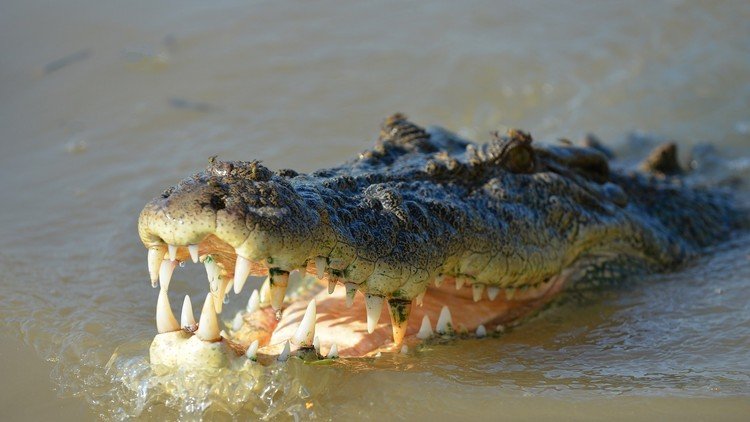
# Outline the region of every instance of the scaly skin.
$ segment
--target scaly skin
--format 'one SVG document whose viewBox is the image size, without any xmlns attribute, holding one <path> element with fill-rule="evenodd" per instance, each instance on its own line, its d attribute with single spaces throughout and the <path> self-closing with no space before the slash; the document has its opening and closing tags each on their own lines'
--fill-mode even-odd
<svg viewBox="0 0 750 422">
<path fill-rule="evenodd" d="M 393 312 L 395 343 L 400 344 L 404 335 L 396 333 L 409 318 L 411 304 L 437 277 L 472 286 L 473 291 L 504 289 L 511 293 L 495 305 L 459 305 L 453 316 L 476 313 L 465 326 L 476 327 L 483 321 L 513 320 L 546 303 L 567 282 L 618 279 L 638 272 L 670 270 L 699 253 L 703 247 L 725 238 L 745 221 L 745 213 L 738 209 L 727 192 L 690 187 L 664 174 L 677 170 L 673 147 L 663 148 L 641 167 L 652 174 L 612 170 L 605 150 L 595 143 L 588 146 L 537 146 L 525 132 L 511 131 L 480 147 L 439 128 L 424 130 L 396 114 L 385 121 L 377 145 L 344 165 L 303 175 L 287 169 L 273 172 L 256 161 L 246 162 L 212 160 L 206 170 L 187 178 L 147 204 L 141 213 L 138 225 L 141 241 L 161 259 L 167 244 L 177 245 L 176 260 L 188 259 L 186 245 L 198 245 L 201 260 L 210 255 L 221 273 L 211 290 L 219 303 L 232 279 L 238 254 L 249 261 L 251 274 L 271 274 L 271 295 L 282 293 L 288 272 L 301 268 L 314 275 L 323 262 L 325 278 L 361 292 L 371 298 L 386 298 Z M 362 354 L 379 347 L 357 338 L 348 354 Z M 348 332 L 345 324 L 327 324 L 342 337 L 363 327 L 350 320 Z M 261 316 L 246 317 L 246 323 L 272 313 L 259 311 Z M 293 304 L 284 316 L 300 310 Z M 344 310 L 339 312 L 333 320 L 343 320 Z M 434 302 L 441 305 L 454 299 L 446 298 Z M 339 289 L 339 304 L 344 301 L 343 289 Z M 446 297 L 445 287 L 434 296 Z M 275 343 L 266 335 L 261 343 Z"/>
</svg>

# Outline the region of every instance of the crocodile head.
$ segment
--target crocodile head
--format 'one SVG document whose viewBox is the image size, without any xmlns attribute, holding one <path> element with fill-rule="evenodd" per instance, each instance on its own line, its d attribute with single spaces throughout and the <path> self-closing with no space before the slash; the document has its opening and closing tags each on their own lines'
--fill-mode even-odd
<svg viewBox="0 0 750 422">
<path fill-rule="evenodd" d="M 140 238 L 148 249 L 148 267 L 153 285 L 162 284 L 156 311 L 158 334 L 151 351 L 152 362 L 175 365 L 204 360 L 223 366 L 254 343 L 249 353 L 269 357 L 315 347 L 324 354 L 336 343 L 340 356 L 360 356 L 427 339 L 434 335 L 486 335 L 544 305 L 572 279 L 612 278 L 642 270 L 666 268 L 682 261 L 704 244 L 730 230 L 723 197 L 696 190 L 681 196 L 681 187 L 636 173 L 611 171 L 606 152 L 598 144 L 537 147 L 525 132 L 513 130 L 480 147 L 440 128 L 424 130 L 397 114 L 385 120 L 376 146 L 341 166 L 302 175 L 292 170 L 272 171 L 258 162 L 210 160 L 208 167 L 170 188 L 145 206 L 138 221 Z M 171 275 L 179 261 L 204 262 L 209 280 L 209 291 L 197 325 L 187 298 L 180 323 L 173 316 L 166 293 Z M 230 291 L 240 295 L 249 275 L 268 276 L 261 292 L 252 292 L 247 311 L 239 314 L 222 334 L 216 316 Z M 716 207 L 698 220 L 688 211 L 709 204 Z M 690 220 L 695 233 L 679 233 L 681 223 Z M 670 213 L 658 204 L 670 197 Z"/>
</svg>

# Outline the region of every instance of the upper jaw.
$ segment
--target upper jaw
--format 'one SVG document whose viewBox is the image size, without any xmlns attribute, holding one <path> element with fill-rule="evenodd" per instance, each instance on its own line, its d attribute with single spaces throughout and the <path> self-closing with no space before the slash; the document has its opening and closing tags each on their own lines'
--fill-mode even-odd
<svg viewBox="0 0 750 422">
<path fill-rule="evenodd" d="M 500 222 L 480 221 L 484 217 L 460 206 L 447 211 L 445 207 L 461 203 L 461 198 L 449 198 L 438 184 L 423 183 L 402 193 L 390 183 L 375 183 L 363 189 L 345 177 L 335 176 L 329 178 L 303 175 L 292 182 L 288 174 L 276 174 L 256 162 L 221 162 L 213 160 L 206 170 L 184 180 L 147 204 L 140 214 L 138 225 L 141 240 L 148 249 L 152 284 L 158 280 L 162 259 L 203 261 L 210 255 L 224 283 L 240 291 L 248 274 L 285 274 L 314 264 L 319 274 L 378 298 L 410 301 L 424 293 L 428 281 L 443 273 L 484 285 L 516 286 L 542 281 L 559 272 L 565 263 L 565 247 L 534 236 L 518 237 L 523 228 Z M 437 218 L 448 211 L 464 215 L 464 220 L 456 221 Z M 492 231 L 482 227 L 496 223 Z M 431 197 L 443 199 L 437 203 Z"/>
<path fill-rule="evenodd" d="M 147 248 L 163 248 L 169 245 L 180 247 L 200 244 L 212 235 L 237 255 L 253 261 L 273 262 L 273 266 L 289 271 L 304 264 L 314 249 L 314 244 L 326 243 L 320 238 L 321 230 L 315 230 L 319 225 L 320 217 L 316 211 L 305 206 L 303 200 L 283 178 L 272 174 L 269 170 L 255 162 L 212 162 L 206 170 L 182 181 L 176 186 L 148 203 L 140 213 L 138 227 L 141 240 Z"/>
<path fill-rule="evenodd" d="M 138 221 L 139 234 L 144 245 L 148 248 L 158 247 L 168 245 L 183 245 L 198 244 L 207 236 L 216 231 L 216 211 L 208 207 L 200 206 L 200 200 L 205 196 L 205 192 L 196 192 L 197 201 L 187 201 L 184 197 L 162 196 L 155 198 L 146 205 L 141 212 Z"/>
</svg>

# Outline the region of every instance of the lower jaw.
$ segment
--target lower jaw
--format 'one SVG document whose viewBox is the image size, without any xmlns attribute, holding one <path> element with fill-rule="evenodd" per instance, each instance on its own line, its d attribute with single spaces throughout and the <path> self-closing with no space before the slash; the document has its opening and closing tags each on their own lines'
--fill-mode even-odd
<svg viewBox="0 0 750 422">
<path fill-rule="evenodd" d="M 485 299 L 473 301 L 471 287 L 458 289 L 450 278 L 440 287 L 430 287 L 421 305 L 412 304 L 404 339 L 398 344 L 393 343 L 389 307 L 384 305 L 378 322 L 371 334 L 363 317 L 366 313 L 364 299 L 358 294 L 351 307 L 347 307 L 345 289 L 339 284 L 331 295 L 322 286 L 317 293 L 311 291 L 308 295 L 309 300 L 299 299 L 285 306 L 281 320 L 277 320 L 275 311 L 269 307 L 238 312 L 231 324 L 221 332 L 220 340 L 203 341 L 189 329 L 185 329 L 157 334 L 150 348 L 150 358 L 153 368 L 161 370 L 177 369 L 214 370 L 222 368 L 241 368 L 249 364 L 272 364 L 295 356 L 307 360 L 321 360 L 330 355 L 334 344 L 337 350 L 336 357 L 346 358 L 376 356 L 382 353 L 404 352 L 421 344 L 467 337 L 480 337 L 497 335 L 510 325 L 538 310 L 551 301 L 567 282 L 566 277 L 558 276 L 534 288 L 502 292 L 493 300 Z M 310 299 L 315 300 L 317 309 L 314 327 L 317 347 L 301 347 L 292 341 L 306 311 Z M 435 324 L 449 308 L 451 319 L 450 324 Z M 259 345 L 257 352 L 246 354 L 248 348 L 255 340 Z M 429 333 L 424 329 L 425 317 L 429 319 Z"/>
</svg>

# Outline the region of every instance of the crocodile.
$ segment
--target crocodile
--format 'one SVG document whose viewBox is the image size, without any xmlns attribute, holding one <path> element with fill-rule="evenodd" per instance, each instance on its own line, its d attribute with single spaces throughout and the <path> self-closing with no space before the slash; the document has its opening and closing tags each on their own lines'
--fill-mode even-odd
<svg viewBox="0 0 750 422">
<path fill-rule="evenodd" d="M 156 312 L 157 332 L 149 353 L 152 366 L 218 368 L 255 362 L 268 363 L 296 356 L 315 359 L 371 355 L 385 351 L 405 351 L 409 346 L 446 338 L 493 335 L 544 307 L 569 286 L 588 286 L 649 273 L 674 270 L 702 253 L 706 247 L 729 237 L 736 230 L 747 226 L 747 213 L 728 190 L 692 184 L 679 164 L 674 143 L 657 148 L 637 169 L 618 167 L 610 151 L 592 136 L 579 146 L 567 141 L 546 145 L 534 143 L 530 134 L 519 129 L 493 133 L 489 143 L 478 145 L 440 127 L 422 128 L 399 113 L 384 120 L 376 145 L 344 164 L 306 174 L 287 169 L 272 171 L 258 161 L 225 161 L 212 157 L 207 168 L 169 188 L 142 208 L 138 222 L 139 236 L 146 247 L 151 284 L 160 288 Z M 179 323 L 171 310 L 167 289 L 176 266 L 188 260 L 204 263 L 210 286 L 197 323 L 189 296 L 185 297 Z M 251 292 L 247 307 L 223 330 L 218 315 L 231 291 L 240 295 L 249 276 L 267 276 L 260 290 Z"/>
</svg>

